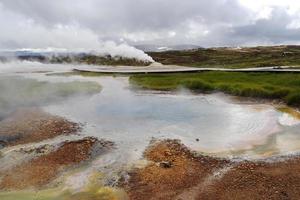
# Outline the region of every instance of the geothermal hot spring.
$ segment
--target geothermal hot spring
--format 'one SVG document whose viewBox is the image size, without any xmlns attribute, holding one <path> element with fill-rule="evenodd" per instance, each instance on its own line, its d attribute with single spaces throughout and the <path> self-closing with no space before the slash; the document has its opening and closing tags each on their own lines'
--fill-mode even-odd
<svg viewBox="0 0 300 200">
<path fill-rule="evenodd" d="M 152 139 L 179 139 L 186 145 L 192 149 L 205 154 L 236 159 L 258 159 L 297 153 L 300 148 L 300 120 L 290 114 L 281 112 L 275 107 L 269 104 L 244 102 L 223 94 L 194 94 L 184 89 L 170 93 L 151 91 L 135 90 L 129 83 L 129 76 L 87 76 L 64 74 L 63 72 L 70 72 L 73 66 L 69 65 L 48 65 L 29 62 L 25 63 L 12 63 L 1 66 L 0 85 L 1 91 L 0 98 L 0 118 L 16 108 L 35 105 L 50 113 L 64 117 L 72 121 L 81 123 L 83 127 L 80 135 L 65 137 L 74 138 L 89 136 L 93 136 L 115 142 L 116 146 L 114 150 L 95 160 L 87 167 L 72 174 L 65 182 L 66 187 L 79 188 L 86 184 L 88 175 L 95 171 L 105 174 L 104 183 L 112 186 L 120 173 L 134 165 L 142 165 L 142 153 Z M 101 86 L 101 91 L 82 93 L 78 95 L 66 95 L 52 91 L 52 85 L 59 83 L 62 89 L 66 83 L 84 83 Z M 59 137 L 54 139 L 45 141 L 45 143 L 57 143 L 67 138 Z M 39 84 L 46 84 L 47 90 L 37 90 Z M 7 162 L 5 155 L 0 161 L 0 167 Z M 12 149 L 1 149 L 4 154 L 8 154 Z M 8 162 L 13 162 L 17 159 L 12 159 Z M 41 145 L 40 144 L 26 144 L 28 145 Z M 25 84 L 27 90 L 23 89 Z M 25 94 L 31 92 L 29 96 Z"/>
</svg>

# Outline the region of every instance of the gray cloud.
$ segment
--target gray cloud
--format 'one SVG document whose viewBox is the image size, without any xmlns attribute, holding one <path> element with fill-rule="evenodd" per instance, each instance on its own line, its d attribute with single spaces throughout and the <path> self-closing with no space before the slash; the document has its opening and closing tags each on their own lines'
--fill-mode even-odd
<svg viewBox="0 0 300 200">
<path fill-rule="evenodd" d="M 112 40 L 118 43 L 124 41 L 130 44 L 154 43 L 159 44 L 178 44 L 187 43 L 205 46 L 240 45 L 251 44 L 273 44 L 289 42 L 297 43 L 300 39 L 299 28 L 288 27 L 292 22 L 300 19 L 296 14 L 292 14 L 284 7 L 275 7 L 268 18 L 257 18 L 257 13 L 241 5 L 238 0 L 163 0 L 47 0 L 43 1 L 37 0 L 0 0 L 0 22 L 1 26 L 0 39 L 0 48 L 44 48 L 48 47 L 67 48 L 97 48 L 98 41 Z"/>
<path fill-rule="evenodd" d="M 290 14 L 285 9 L 278 7 L 274 7 L 269 18 L 265 19 L 260 19 L 256 21 L 252 24 L 240 26 L 234 28 L 234 35 L 242 39 L 246 39 L 250 42 L 254 43 L 265 42 L 273 44 L 282 43 L 298 43 L 300 40 L 300 28 L 297 26 L 293 28 L 292 23 L 294 20 L 298 21 L 299 19 L 298 17 Z"/>
</svg>

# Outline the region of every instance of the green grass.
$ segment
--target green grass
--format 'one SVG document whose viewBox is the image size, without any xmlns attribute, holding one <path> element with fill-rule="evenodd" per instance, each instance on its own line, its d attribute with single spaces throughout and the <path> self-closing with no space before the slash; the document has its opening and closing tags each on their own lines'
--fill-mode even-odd
<svg viewBox="0 0 300 200">
<path fill-rule="evenodd" d="M 235 68 L 262 67 L 271 66 L 300 66 L 300 46 L 275 46 L 271 47 L 257 47 L 237 49 L 227 48 L 217 48 L 201 49 L 181 51 L 152 52 L 148 53 L 154 60 L 163 64 L 170 65 L 177 65 L 199 67 L 212 67 Z"/>
<path fill-rule="evenodd" d="M 228 94 L 245 97 L 251 97 L 269 99 L 278 99 L 283 101 L 289 105 L 300 107 L 300 74 L 286 73 L 282 74 L 274 73 L 254 73 L 232 72 L 204 72 L 200 73 L 187 73 L 151 75 L 134 75 L 130 77 L 130 82 L 145 89 L 164 90 L 175 90 L 181 87 L 184 87 L 196 92 L 208 92 L 221 91 Z"/>
</svg>

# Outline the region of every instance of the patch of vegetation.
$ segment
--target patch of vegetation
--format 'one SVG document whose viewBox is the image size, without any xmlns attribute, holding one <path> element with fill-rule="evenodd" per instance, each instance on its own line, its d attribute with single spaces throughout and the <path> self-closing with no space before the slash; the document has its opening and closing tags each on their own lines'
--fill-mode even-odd
<svg viewBox="0 0 300 200">
<path fill-rule="evenodd" d="M 188 73 L 145 75 L 134 75 L 130 77 L 130 82 L 145 89 L 164 90 L 175 90 L 182 86 L 196 92 L 206 92 L 221 91 L 228 94 L 245 97 L 250 97 L 270 99 L 278 99 L 283 101 L 289 105 L 300 107 L 300 74 L 292 73 L 276 74 L 278 73 L 254 73 L 232 72 L 204 72 L 200 73 L 194 73 L 190 74 Z"/>
<path fill-rule="evenodd" d="M 146 53 L 149 55 L 156 61 L 166 65 L 176 65 L 198 67 L 211 67 L 234 68 L 264 67 L 271 66 L 300 66 L 300 46 L 274 46 L 272 47 L 263 47 L 241 48 L 216 48 L 200 49 L 180 51 L 152 52 Z"/>
</svg>

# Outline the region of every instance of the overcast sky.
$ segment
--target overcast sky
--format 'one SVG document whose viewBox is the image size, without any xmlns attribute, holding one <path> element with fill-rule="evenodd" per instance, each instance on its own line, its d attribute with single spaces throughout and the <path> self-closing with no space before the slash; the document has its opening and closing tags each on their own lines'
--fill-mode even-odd
<svg viewBox="0 0 300 200">
<path fill-rule="evenodd" d="M 139 44 L 157 44 L 161 45 L 178 44 L 194 44 L 202 46 L 238 46 L 284 44 L 300 44 L 300 0 L 294 0 L 166 0 L 0 0 L 0 49 L 33 48 L 46 48 L 50 47 L 61 48 L 97 48 L 99 41 L 114 41 L 118 43 L 125 42 L 132 45 Z"/>
</svg>

